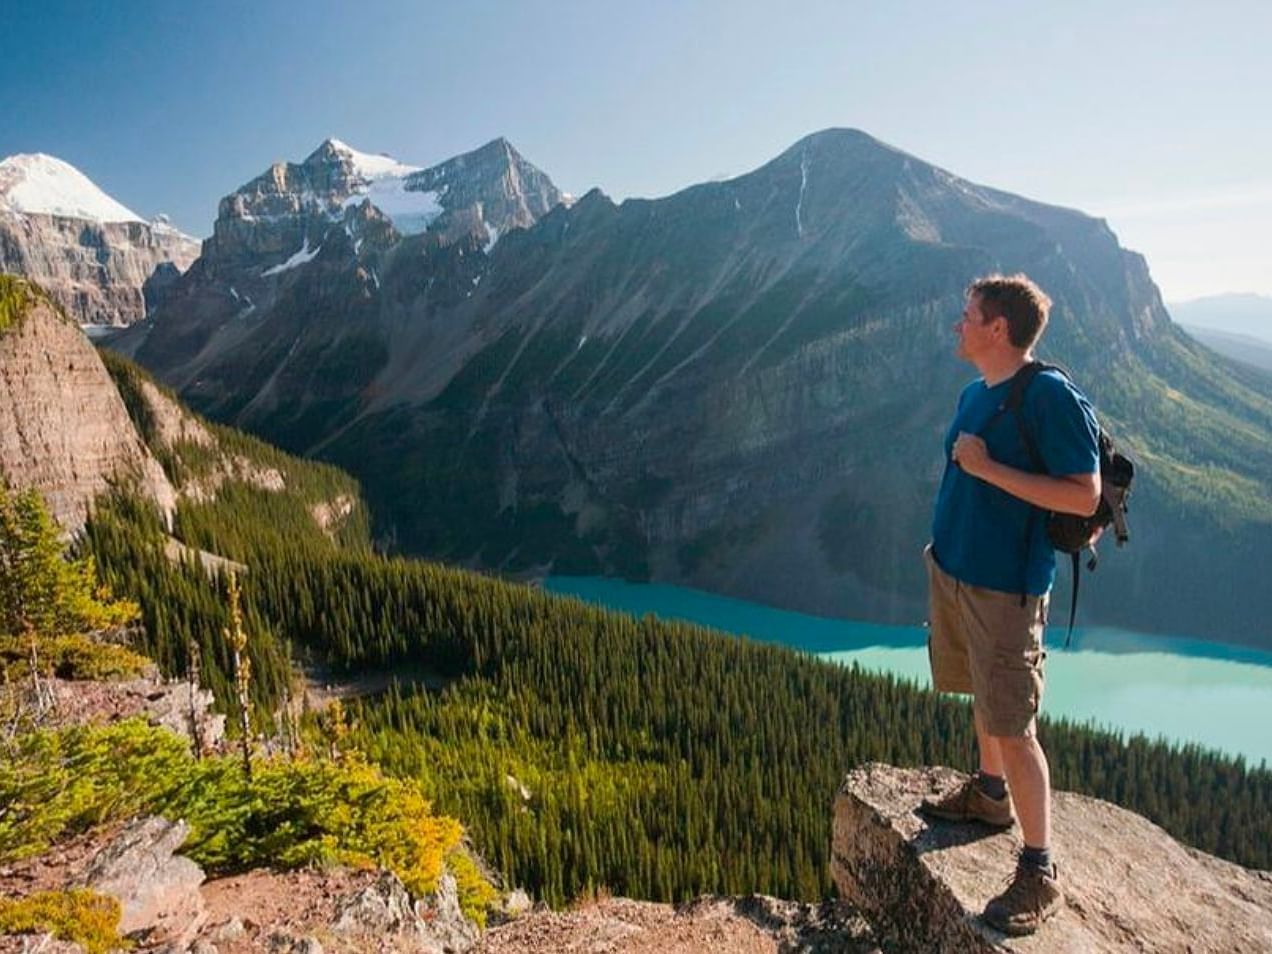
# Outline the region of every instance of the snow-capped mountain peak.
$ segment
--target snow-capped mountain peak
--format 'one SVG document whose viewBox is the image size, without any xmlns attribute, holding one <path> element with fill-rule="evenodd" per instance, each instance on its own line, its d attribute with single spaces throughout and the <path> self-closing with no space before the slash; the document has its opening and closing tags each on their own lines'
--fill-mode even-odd
<svg viewBox="0 0 1272 954">
<path fill-rule="evenodd" d="M 41 214 L 84 219 L 101 223 L 143 221 L 139 216 L 109 196 L 75 167 L 53 156 L 38 153 L 15 155 L 0 161 L 0 208 L 17 213 Z"/>
<path fill-rule="evenodd" d="M 334 152 L 350 161 L 355 172 L 368 181 L 390 177 L 403 177 L 418 171 L 419 167 L 403 164 L 385 154 L 370 154 L 357 150 L 340 140 L 330 137 L 326 142 Z"/>
</svg>

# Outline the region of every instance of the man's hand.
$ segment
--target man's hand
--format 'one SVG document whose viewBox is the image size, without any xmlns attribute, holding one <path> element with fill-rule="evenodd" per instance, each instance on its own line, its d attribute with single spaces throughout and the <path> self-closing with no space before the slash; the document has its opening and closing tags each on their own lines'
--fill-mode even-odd
<svg viewBox="0 0 1272 954">
<path fill-rule="evenodd" d="M 1095 512 L 1099 504 L 1101 492 L 1101 481 L 1099 472 L 1056 477 L 1018 470 L 995 461 L 990 457 L 983 439 L 971 433 L 960 432 L 953 446 L 951 457 L 967 474 L 1042 509 L 1088 516 Z"/>
<path fill-rule="evenodd" d="M 974 477 L 983 478 L 992 462 L 985 443 L 981 437 L 967 432 L 960 432 L 954 444 L 951 456 L 967 474 Z"/>
</svg>

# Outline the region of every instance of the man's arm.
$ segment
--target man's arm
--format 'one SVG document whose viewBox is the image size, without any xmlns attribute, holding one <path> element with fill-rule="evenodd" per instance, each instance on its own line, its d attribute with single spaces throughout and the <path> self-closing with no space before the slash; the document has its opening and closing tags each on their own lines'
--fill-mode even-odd
<svg viewBox="0 0 1272 954">
<path fill-rule="evenodd" d="M 1018 470 L 992 460 L 989 456 L 983 438 L 964 432 L 957 437 L 951 456 L 965 472 L 1031 504 L 1047 510 L 1088 516 L 1094 514 L 1100 502 L 1102 487 L 1099 473 L 1079 474 L 1057 477 Z"/>
</svg>

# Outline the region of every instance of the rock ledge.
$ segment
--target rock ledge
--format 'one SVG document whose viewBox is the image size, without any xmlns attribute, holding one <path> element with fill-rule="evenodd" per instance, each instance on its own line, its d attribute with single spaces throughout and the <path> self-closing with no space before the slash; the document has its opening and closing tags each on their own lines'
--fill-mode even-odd
<svg viewBox="0 0 1272 954">
<path fill-rule="evenodd" d="M 831 872 L 841 896 L 859 907 L 880 934 L 902 950 L 961 953 L 982 951 L 1061 952 L 1264 952 L 1272 951 L 1272 874 L 1248 870 L 1183 846 L 1160 828 L 1138 815 L 1093 798 L 1064 792 L 1055 793 L 1053 803 L 1053 846 L 1069 904 L 1031 938 L 1007 939 L 978 920 L 985 903 L 1000 891 L 1011 873 L 1020 843 L 1018 829 L 996 834 L 979 825 L 929 821 L 914 812 L 923 798 L 957 787 L 966 776 L 947 768 L 903 769 L 871 763 L 849 773 L 835 800 Z"/>
</svg>

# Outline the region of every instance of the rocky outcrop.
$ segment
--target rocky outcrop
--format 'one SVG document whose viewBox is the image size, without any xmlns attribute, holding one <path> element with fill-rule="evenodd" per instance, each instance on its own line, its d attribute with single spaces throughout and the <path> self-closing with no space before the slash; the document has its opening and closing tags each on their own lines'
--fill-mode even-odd
<svg viewBox="0 0 1272 954">
<path fill-rule="evenodd" d="M 813 905 L 754 895 L 740 898 L 705 897 L 676 906 L 613 897 L 560 912 L 536 911 L 487 932 L 473 949 L 473 954 L 540 954 L 544 952 L 606 952 L 610 954 L 823 954 L 879 954 L 880 948 L 868 923 L 849 905 L 830 901 Z"/>
<path fill-rule="evenodd" d="M 84 876 L 84 887 L 118 898 L 123 909 L 119 930 L 122 935 L 138 935 L 149 943 L 164 942 L 180 948 L 193 940 L 206 918 L 206 911 L 199 888 L 204 880 L 203 871 L 193 861 L 175 854 L 187 837 L 190 828 L 183 822 L 170 822 L 160 817 L 148 817 L 131 823 L 97 855 Z"/>
<path fill-rule="evenodd" d="M 213 711 L 214 699 L 211 690 L 192 687 L 187 681 L 164 681 L 155 669 L 140 678 L 107 681 L 49 679 L 48 686 L 54 703 L 44 725 L 49 728 L 66 726 L 115 722 L 134 717 L 144 718 L 150 725 L 161 726 L 187 738 L 205 752 L 218 750 L 224 740 L 226 715 Z"/>
<path fill-rule="evenodd" d="M 151 427 L 151 440 L 154 447 L 170 450 L 180 443 L 190 443 L 205 448 L 216 444 L 212 434 L 199 420 L 176 401 L 163 392 L 150 380 L 139 378 L 137 385 L 138 394 L 145 407 L 145 413 Z"/>
<path fill-rule="evenodd" d="M 176 495 L 162 469 L 137 434 L 114 383 L 81 330 L 64 317 L 48 299 L 20 280 L 0 277 L 0 293 L 22 301 L 16 320 L 6 329 L 0 329 L 0 474 L 13 488 L 36 488 L 44 497 L 57 521 L 71 533 L 82 526 L 95 498 L 117 481 L 132 481 L 166 513 L 171 513 Z"/>
<path fill-rule="evenodd" d="M 436 893 L 413 904 L 400 880 L 390 873 L 382 871 L 375 882 L 339 902 L 338 913 L 331 927 L 334 932 L 353 938 L 381 938 L 394 935 L 415 945 L 410 949 L 445 954 L 461 954 L 473 946 L 479 935 L 477 927 L 464 916 L 460 908 L 456 882 L 450 874 L 443 874 Z"/>
<path fill-rule="evenodd" d="M 242 954 L 267 949 L 286 951 L 313 950 L 318 943 L 323 951 L 344 954 L 356 952 L 393 951 L 405 954 L 461 954 L 471 948 L 478 935 L 476 927 L 459 913 L 458 906 L 435 897 L 414 902 L 398 878 L 385 871 L 335 869 L 280 872 L 260 870 L 207 883 L 203 890 L 211 914 L 198 942 L 214 946 L 220 954 Z M 445 875 L 439 893 L 453 892 L 453 880 Z"/>
<path fill-rule="evenodd" d="M 948 769 L 902 769 L 872 763 L 850 772 L 839 791 L 834 808 L 832 874 L 840 895 L 858 907 L 884 937 L 902 950 L 960 954 L 1009 950 L 1041 954 L 1127 952 L 1255 954 L 1272 950 L 1272 874 L 1247 870 L 1182 846 L 1154 824 L 1131 812 L 1092 798 L 1065 792 L 1054 793 L 1053 844 L 1068 906 L 1031 938 L 1008 939 L 984 925 L 977 916 L 1010 876 L 1020 841 L 1015 832 L 993 834 L 977 824 L 932 823 L 915 813 L 921 800 L 961 784 L 965 776 Z"/>
</svg>

